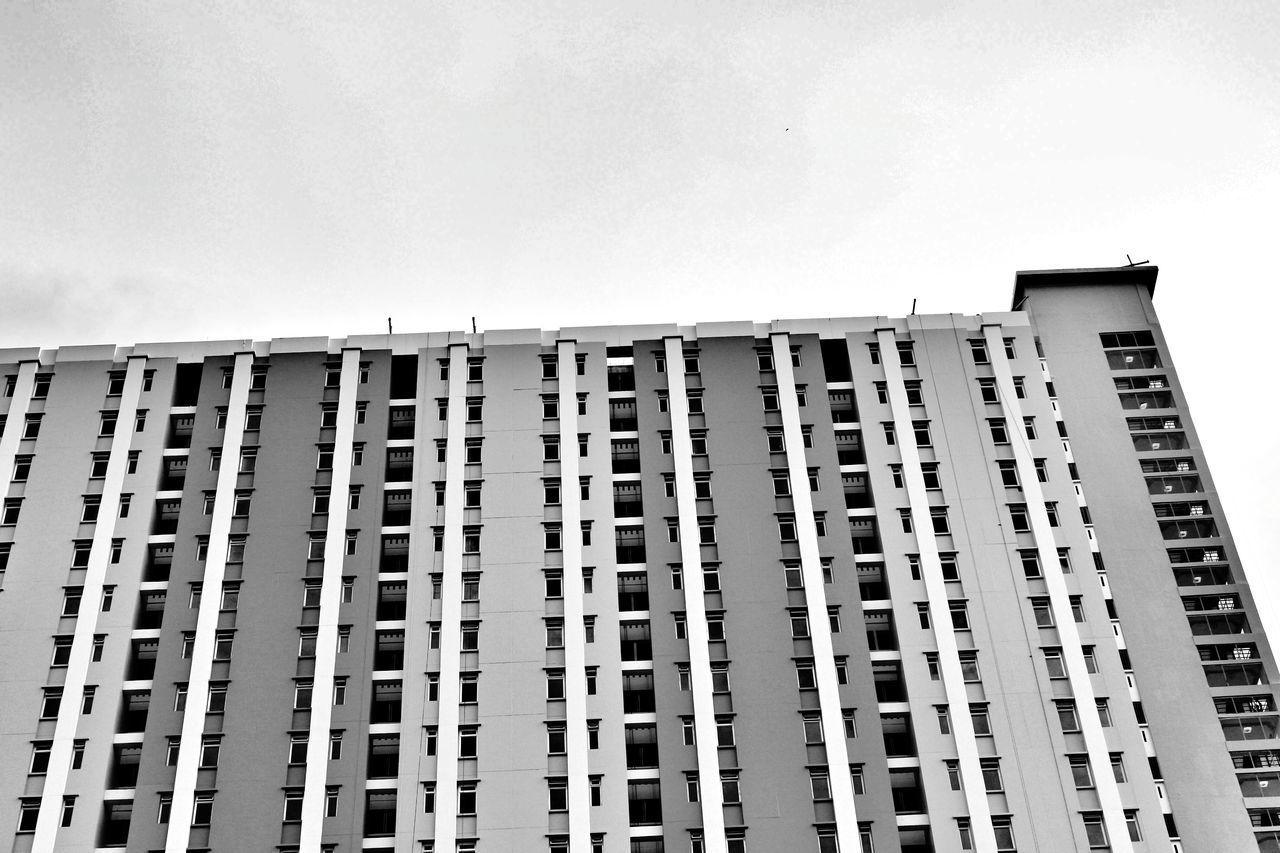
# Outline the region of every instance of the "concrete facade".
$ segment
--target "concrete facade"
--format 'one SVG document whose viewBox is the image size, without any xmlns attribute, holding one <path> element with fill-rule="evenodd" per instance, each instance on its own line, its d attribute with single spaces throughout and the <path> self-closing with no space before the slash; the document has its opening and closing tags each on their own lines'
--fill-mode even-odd
<svg viewBox="0 0 1280 853">
<path fill-rule="evenodd" d="M 1280 777 L 1273 661 L 1153 309 L 1154 267 L 1018 273 L 1014 312 L 659 326 L 0 350 L 0 479 L 6 491 L 0 527 L 0 768 L 0 827 L 13 851 L 529 851 L 611 853 L 814 851 L 1280 851 Z"/>
</svg>

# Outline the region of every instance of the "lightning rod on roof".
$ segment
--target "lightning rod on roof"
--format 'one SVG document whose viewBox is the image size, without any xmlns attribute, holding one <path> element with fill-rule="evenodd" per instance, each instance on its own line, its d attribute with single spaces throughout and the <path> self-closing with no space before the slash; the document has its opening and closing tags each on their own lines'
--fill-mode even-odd
<svg viewBox="0 0 1280 853">
<path fill-rule="evenodd" d="M 472 329 L 474 335 L 476 332 L 476 319 L 473 315 L 471 319 L 472 321 Z"/>
<path fill-rule="evenodd" d="M 1128 267 L 1134 267 L 1149 263 L 1149 260 L 1133 261 L 1130 255 L 1126 253 L 1126 258 L 1128 261 Z"/>
<path fill-rule="evenodd" d="M 391 335 L 392 333 L 392 317 L 387 317 L 388 334 Z"/>
<path fill-rule="evenodd" d="M 911 315 L 915 315 L 916 311 L 916 303 L 917 301 L 914 297 L 913 300 L 911 312 Z"/>
</svg>

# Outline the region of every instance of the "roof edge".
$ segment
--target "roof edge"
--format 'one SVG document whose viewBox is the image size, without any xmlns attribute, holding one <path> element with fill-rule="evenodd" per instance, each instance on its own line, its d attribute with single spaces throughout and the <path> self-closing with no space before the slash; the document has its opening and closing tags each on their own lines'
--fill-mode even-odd
<svg viewBox="0 0 1280 853">
<path fill-rule="evenodd" d="M 1017 271 L 1015 275 L 1015 285 L 1012 302 L 1012 310 L 1021 310 L 1029 288 L 1044 286 L 1107 285 L 1129 285 L 1138 284 L 1146 287 L 1150 296 L 1154 294 L 1159 267 L 1154 265 L 1136 265 L 1108 268 L 1089 268 Z"/>
</svg>

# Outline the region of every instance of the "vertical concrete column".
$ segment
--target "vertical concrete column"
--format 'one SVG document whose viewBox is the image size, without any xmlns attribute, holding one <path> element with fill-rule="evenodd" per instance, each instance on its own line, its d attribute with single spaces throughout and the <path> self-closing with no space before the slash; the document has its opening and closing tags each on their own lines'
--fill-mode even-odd
<svg viewBox="0 0 1280 853">
<path fill-rule="evenodd" d="M 187 700 L 183 716 L 178 757 L 165 848 L 168 853 L 185 853 L 188 845 L 199 759 L 206 712 L 206 701 L 211 674 L 232 515 L 237 482 L 253 356 L 253 352 L 242 352 L 235 355 L 231 389 L 220 459 L 204 574 L 188 681 Z"/>
<path fill-rule="evenodd" d="M 1133 846 L 1130 839 L 1118 787 L 1110 763 L 1110 754 L 1096 709 L 1096 698 L 1084 658 L 1080 637 L 1071 608 L 1069 594 L 1057 553 L 1057 548 L 1030 446 L 1023 430 L 1023 414 L 1013 383 L 1012 373 L 1005 351 L 1001 326 L 997 324 L 983 325 L 983 333 L 996 380 L 998 393 L 1007 422 L 1019 479 L 1026 501 L 1028 515 L 1060 640 L 1068 677 L 1111 847 L 1117 853 L 1131 853 Z"/>
<path fill-rule="evenodd" d="M 88 669 L 92 655 L 92 644 L 100 611 L 103 587 L 110 558 L 115 522 L 118 516 L 120 500 L 146 361 L 144 356 L 129 357 L 101 498 L 98 519 L 95 525 L 84 582 L 80 613 L 77 619 L 63 690 L 32 848 L 33 853 L 54 853 L 57 849 L 57 834 Z M 24 390 L 29 400 L 32 386 L 21 387 L 25 374 L 20 373 L 20 383 L 14 395 Z M 14 423 L 11 414 L 6 432 L 23 429 L 21 422 Z"/>
<path fill-rule="evenodd" d="M 692 695 L 694 708 L 694 724 L 699 776 L 705 853 L 727 853 L 710 661 L 709 641 L 692 462 L 692 451 L 687 394 L 683 366 L 683 339 L 678 336 L 664 338 L 678 518 Z"/>
<path fill-rule="evenodd" d="M 922 578 L 925 583 L 930 620 L 937 647 L 943 685 L 950 712 L 951 726 L 956 746 L 961 780 L 976 851 L 996 850 L 996 843 L 975 734 L 970 716 L 968 694 L 963 678 L 937 544 L 933 532 L 931 512 L 912 424 L 894 329 L 878 329 L 876 333 L 881 361 L 884 369 L 912 522 L 918 545 Z"/>
<path fill-rule="evenodd" d="M 432 402 L 428 390 L 431 365 L 430 350 L 425 348 L 418 351 L 418 372 L 415 401 L 415 417 L 409 574 L 407 585 L 402 701 L 401 744 L 398 769 L 395 849 L 409 850 L 418 845 L 418 821 L 424 820 L 422 784 L 428 765 L 436 760 L 425 756 L 423 726 L 430 722 L 426 717 L 426 672 L 432 603 L 431 578 L 434 556 L 433 472 L 438 468 L 434 439 L 427 431 L 427 416 Z"/>
<path fill-rule="evenodd" d="M 441 597 L 438 745 L 437 761 L 434 842 L 434 850 L 452 851 L 456 848 L 460 669 L 461 585 L 463 542 L 467 372 L 468 345 L 464 343 L 449 346 L 449 375 L 446 444 L 445 524 L 443 539 L 443 567 Z"/>
<path fill-rule="evenodd" d="M 325 807 L 325 790 L 329 758 L 328 747 L 332 716 L 333 689 L 337 649 L 337 634 L 345 553 L 345 542 L 353 450 L 356 402 L 359 380 L 361 351 L 357 348 L 345 348 L 342 353 L 333 468 L 317 631 L 316 651 L 299 847 L 300 853 L 320 853 Z"/>
<path fill-rule="evenodd" d="M 576 343 L 570 340 L 557 341 L 558 402 L 561 479 L 564 631 L 566 697 L 568 790 L 570 850 L 590 850 L 590 784 L 587 764 L 588 752 L 584 617 L 583 558 L 582 550 L 580 470 L 578 440 Z"/>
<path fill-rule="evenodd" d="M 856 850 L 860 846 L 855 805 L 832 640 L 805 452 L 788 333 L 770 335 L 782 416 L 784 441 L 801 559 L 801 568 L 814 662 L 839 849 Z"/>
<path fill-rule="evenodd" d="M 0 476 L 4 476 L 3 483 L 7 485 L 12 474 L 18 447 L 25 427 L 25 420 L 33 393 L 35 374 L 39 366 L 38 361 L 24 361 L 19 364 L 19 371 L 7 415 L 4 428 L 0 436 Z"/>
</svg>

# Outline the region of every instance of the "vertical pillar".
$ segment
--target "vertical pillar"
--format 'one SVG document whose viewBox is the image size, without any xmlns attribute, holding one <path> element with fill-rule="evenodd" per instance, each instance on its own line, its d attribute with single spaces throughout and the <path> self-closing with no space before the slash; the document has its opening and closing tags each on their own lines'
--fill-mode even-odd
<svg viewBox="0 0 1280 853">
<path fill-rule="evenodd" d="M 800 552 L 802 577 L 814 660 L 820 709 L 839 849 L 856 851 L 860 846 L 855 805 L 832 640 L 806 459 L 788 333 L 774 333 L 771 339 L 783 424 L 784 441 Z"/>
<path fill-rule="evenodd" d="M 687 395 L 683 366 L 683 338 L 673 335 L 664 339 L 671 425 L 681 559 L 690 665 L 690 677 L 694 711 L 694 726 L 699 775 L 705 853 L 727 853 L 715 716 L 711 676 L 709 642 L 692 462 L 692 452 Z"/>
<path fill-rule="evenodd" d="M 144 356 L 131 356 L 128 361 L 116 428 L 109 453 L 108 464 L 83 587 L 81 610 L 77 619 L 52 746 L 32 848 L 33 853 L 54 853 L 63 797 L 66 787 L 98 616 L 123 484 L 146 361 Z M 11 418 L 5 432 L 23 428 Z M 20 373 L 20 383 L 31 375 Z M 29 385 L 25 390 L 28 400 L 32 391 Z"/>
<path fill-rule="evenodd" d="M 434 438 L 428 435 L 427 424 L 432 402 L 428 392 L 430 371 L 433 364 L 427 348 L 418 351 L 418 371 L 415 401 L 415 424 L 413 448 L 412 498 L 413 504 L 409 545 L 410 553 L 407 579 L 401 728 L 398 772 L 395 846 L 397 850 L 410 850 L 417 846 L 419 820 L 424 821 L 422 784 L 427 765 L 437 759 L 425 757 L 423 726 L 429 722 L 426 715 L 427 678 L 426 673 L 432 603 L 431 576 L 435 552 L 433 531 L 434 515 L 432 483 L 438 466 Z"/>
<path fill-rule="evenodd" d="M 330 501 L 323 566 L 312 695 L 299 848 L 302 853 L 319 853 L 325 812 L 325 790 L 329 757 L 328 746 L 332 715 L 333 688 L 336 661 L 338 617 L 340 609 L 347 515 L 352 463 L 356 400 L 359 381 L 361 351 L 357 347 L 342 350 L 337 421 L 334 446 L 334 465 L 330 488 Z"/>
<path fill-rule="evenodd" d="M 183 715 L 179 749 L 166 840 L 166 853 L 183 853 L 187 850 L 201 745 L 206 713 L 206 704 L 219 616 L 222 581 L 225 575 L 227 551 L 243 435 L 253 356 L 253 352 L 242 352 L 235 355 L 231 389 L 217 480 L 208 546 L 189 675 L 186 706 Z"/>
<path fill-rule="evenodd" d="M 461 604 L 461 577 L 463 565 L 463 540 L 467 370 L 468 344 L 450 345 L 446 446 L 445 520 L 442 565 L 438 741 L 436 784 L 434 850 L 450 853 L 456 848 L 457 814 Z"/>
<path fill-rule="evenodd" d="M 557 341 L 558 405 L 561 478 L 563 583 L 569 822 L 570 850 L 590 850 L 590 784 L 587 764 L 588 752 L 584 617 L 583 557 L 582 552 L 580 469 L 577 424 L 577 370 L 575 342 L 570 340 Z"/>
<path fill-rule="evenodd" d="M 8 485 L 14 467 L 17 451 L 25 426 L 25 420 L 33 393 L 35 373 L 39 366 L 38 361 L 24 361 L 19 364 L 19 371 L 3 429 L 0 433 L 0 472 L 4 472 L 4 484 Z"/>
<path fill-rule="evenodd" d="M 1112 850 L 1118 853 L 1132 853 L 1132 848 L 1118 787 L 1110 763 L 1110 754 L 1096 709 L 1096 698 L 1084 658 L 1079 634 L 1071 608 L 1069 594 L 1059 559 L 1032 453 L 1023 430 L 1023 416 L 1004 346 L 1001 326 L 997 324 L 983 325 L 983 333 L 996 380 L 998 393 L 1007 422 L 1019 478 L 1026 500 L 1028 515 L 1062 648 L 1063 657 L 1088 757 Z"/>
<path fill-rule="evenodd" d="M 876 333 L 890 401 L 912 521 L 918 545 L 922 577 L 925 584 L 930 618 L 937 647 L 943 685 L 950 711 L 951 725 L 957 751 L 961 781 L 976 850 L 996 850 L 996 843 L 976 739 L 969 710 L 968 694 L 963 678 L 937 544 L 933 532 L 931 512 L 914 434 L 894 329 L 878 329 Z"/>
</svg>

